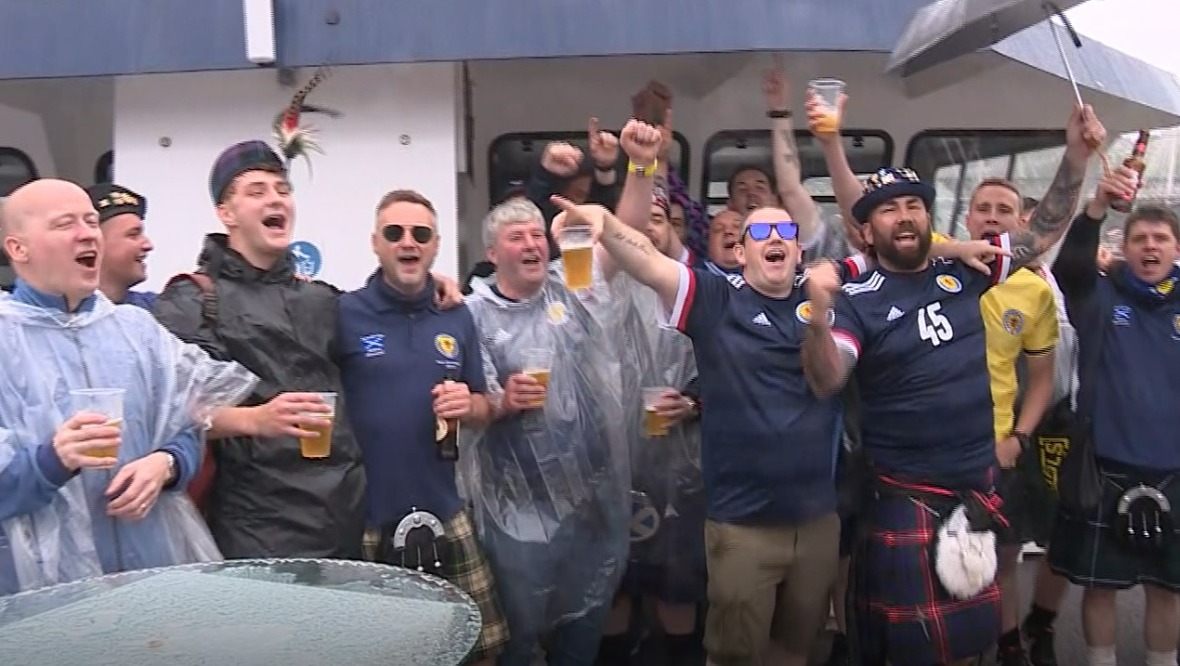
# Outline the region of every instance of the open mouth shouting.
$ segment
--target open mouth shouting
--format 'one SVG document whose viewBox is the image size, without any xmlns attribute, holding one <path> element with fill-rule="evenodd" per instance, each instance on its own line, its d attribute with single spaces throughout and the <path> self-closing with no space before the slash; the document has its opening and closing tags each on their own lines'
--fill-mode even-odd
<svg viewBox="0 0 1180 666">
<path fill-rule="evenodd" d="M 262 222 L 264 227 L 268 230 L 280 231 L 284 232 L 287 230 L 288 220 L 286 215 L 281 213 L 272 213 L 263 218 Z"/>
<path fill-rule="evenodd" d="M 417 255 L 402 255 L 397 258 L 398 266 L 405 268 L 418 268 L 421 264 L 421 257 Z"/>
<path fill-rule="evenodd" d="M 530 253 L 523 256 L 521 262 L 524 267 L 534 268 L 540 266 L 542 263 L 540 256 L 537 254 Z"/>
<path fill-rule="evenodd" d="M 786 256 L 786 252 L 784 248 L 780 246 L 773 246 L 768 248 L 764 255 L 764 258 L 768 264 L 776 265 L 780 265 L 785 262 Z"/>
<path fill-rule="evenodd" d="M 98 253 L 94 250 L 87 250 L 81 252 L 76 255 L 75 260 L 77 263 L 85 268 L 93 270 L 97 267 Z"/>
<path fill-rule="evenodd" d="M 912 225 L 907 224 L 902 226 L 898 231 L 893 234 L 893 240 L 894 246 L 900 249 L 916 249 L 920 246 L 918 233 L 914 230 Z"/>
</svg>

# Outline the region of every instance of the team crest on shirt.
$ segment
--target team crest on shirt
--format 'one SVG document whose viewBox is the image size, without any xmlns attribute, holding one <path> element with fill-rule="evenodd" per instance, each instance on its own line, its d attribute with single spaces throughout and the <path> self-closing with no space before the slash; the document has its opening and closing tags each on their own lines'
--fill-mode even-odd
<svg viewBox="0 0 1180 666">
<path fill-rule="evenodd" d="M 812 302 L 809 299 L 800 303 L 797 307 L 795 313 L 796 317 L 801 323 L 810 324 L 813 312 Z M 835 320 L 835 314 L 833 309 L 829 308 L 827 312 L 827 317 L 829 326 L 834 326 Z"/>
<path fill-rule="evenodd" d="M 1155 286 L 1154 290 L 1161 296 L 1167 296 L 1174 290 L 1177 280 L 1175 277 L 1170 277 Z"/>
<path fill-rule="evenodd" d="M 550 322 L 555 325 L 565 324 L 568 319 L 568 314 L 564 303 L 558 301 L 554 301 L 547 306 L 547 316 Z"/>
<path fill-rule="evenodd" d="M 936 282 L 939 287 L 946 292 L 952 294 L 959 293 L 962 289 L 962 283 L 955 276 L 947 274 L 937 275 Z"/>
<path fill-rule="evenodd" d="M 449 359 L 455 359 L 457 351 L 457 345 L 455 339 L 451 336 L 447 334 L 437 334 L 434 339 L 435 348 L 440 354 Z"/>
<path fill-rule="evenodd" d="M 1018 335 L 1022 332 L 1024 325 L 1024 316 L 1018 309 L 1008 309 L 1002 315 L 1002 324 L 1005 330 L 1012 335 Z"/>
</svg>

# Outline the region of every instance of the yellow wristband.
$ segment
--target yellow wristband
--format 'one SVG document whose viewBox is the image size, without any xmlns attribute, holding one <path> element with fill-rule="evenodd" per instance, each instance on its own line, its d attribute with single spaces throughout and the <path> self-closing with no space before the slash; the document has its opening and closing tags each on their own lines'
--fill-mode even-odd
<svg viewBox="0 0 1180 666">
<path fill-rule="evenodd" d="M 630 174 L 634 174 L 643 177 L 650 177 L 655 175 L 659 165 L 658 158 L 650 166 L 642 167 L 629 160 L 628 162 L 627 171 Z"/>
</svg>

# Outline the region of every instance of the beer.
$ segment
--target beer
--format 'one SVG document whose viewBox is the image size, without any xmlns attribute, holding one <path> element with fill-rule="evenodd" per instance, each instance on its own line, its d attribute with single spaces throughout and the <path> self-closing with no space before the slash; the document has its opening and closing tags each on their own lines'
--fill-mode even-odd
<svg viewBox="0 0 1180 666">
<path fill-rule="evenodd" d="M 546 368 L 542 369 L 532 368 L 534 369 L 525 369 L 523 373 L 531 377 L 547 389 L 549 380 L 550 370 Z M 543 396 L 532 405 L 539 408 L 544 406 L 545 399 Z"/>
<path fill-rule="evenodd" d="M 839 109 L 840 97 L 846 87 L 845 81 L 832 78 L 822 78 L 810 81 L 808 87 L 819 99 L 823 107 L 824 114 L 815 124 L 813 131 L 817 133 L 832 134 L 839 132 L 841 119 Z"/>
<path fill-rule="evenodd" d="M 592 283 L 593 247 L 588 238 L 584 244 L 580 243 L 576 245 L 565 245 L 561 247 L 566 287 L 571 290 L 589 289 Z"/>
<path fill-rule="evenodd" d="M 656 411 L 654 407 L 648 406 L 645 409 L 645 436 L 650 438 L 666 436 L 668 434 L 669 424 L 667 418 Z"/>
<path fill-rule="evenodd" d="M 331 442 L 333 430 L 333 422 L 332 415 L 322 414 L 315 414 L 315 418 L 326 418 L 330 423 L 323 427 L 317 425 L 307 424 L 302 425 L 301 429 L 316 433 L 313 437 L 300 439 L 302 457 L 310 459 L 322 459 L 330 457 Z"/>
<path fill-rule="evenodd" d="M 445 419 L 436 416 L 436 438 L 437 450 L 439 458 L 445 461 L 456 461 L 459 457 L 458 443 L 459 423 L 458 419 Z M 447 367 L 441 384 L 451 384 L 458 380 L 455 368 Z"/>
<path fill-rule="evenodd" d="M 94 458 L 118 458 L 118 453 L 119 445 L 115 445 L 94 447 L 86 450 L 84 456 Z M 113 427 L 118 428 L 121 432 L 122 419 L 112 419 L 102 424 L 105 427 Z"/>
<path fill-rule="evenodd" d="M 1141 186 L 1144 172 L 1146 168 L 1145 155 L 1150 136 L 1149 130 L 1141 129 L 1131 155 L 1124 161 L 1123 165 L 1137 173 L 1136 194 Z M 1115 199 L 1111 201 L 1110 206 L 1113 210 L 1123 213 L 1130 212 L 1134 202 L 1135 194 L 1129 199 Z"/>
<path fill-rule="evenodd" d="M 328 425 L 322 427 L 311 423 L 305 423 L 300 426 L 304 430 L 316 433 L 312 438 L 300 438 L 301 453 L 304 458 L 311 459 L 325 459 L 330 457 L 331 444 L 335 412 L 337 404 L 337 394 L 333 392 L 323 392 L 317 394 L 330 411 L 326 413 L 307 413 L 303 416 L 310 418 L 328 420 Z"/>
<path fill-rule="evenodd" d="M 838 132 L 840 127 L 840 120 L 838 116 L 835 112 L 827 112 L 815 124 L 814 131 L 818 133 L 833 134 Z"/>
</svg>

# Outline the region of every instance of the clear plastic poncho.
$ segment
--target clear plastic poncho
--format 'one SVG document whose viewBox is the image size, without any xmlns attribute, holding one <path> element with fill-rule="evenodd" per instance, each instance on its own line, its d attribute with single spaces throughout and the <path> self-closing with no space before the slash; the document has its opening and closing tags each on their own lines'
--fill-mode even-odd
<svg viewBox="0 0 1180 666">
<path fill-rule="evenodd" d="M 53 438 L 58 428 L 71 414 L 71 388 L 122 388 L 126 390 L 119 461 L 122 465 L 151 453 L 197 423 L 204 423 L 213 408 L 235 405 L 251 391 L 258 379 L 239 364 L 214 361 L 197 346 L 180 343 L 144 309 L 127 305 L 116 306 L 99 293 L 92 311 L 72 315 L 26 304 L 13 298 L 0 299 L 0 474 Z M 204 523 L 183 490 L 165 491 L 145 517 L 137 522 L 107 516 L 105 491 L 117 470 L 82 470 L 57 490 L 47 504 L 31 500 L 27 512 L 6 517 L 1 523 L 8 549 L 0 548 L 0 589 L 25 590 L 115 571 L 220 559 L 220 555 Z M 33 483 L 10 477 L 3 492 L 24 492 Z M 39 474 L 37 470 L 26 467 L 26 473 Z"/>
<path fill-rule="evenodd" d="M 623 273 L 612 280 L 612 290 L 620 306 L 614 310 L 620 314 L 620 333 L 624 394 L 627 415 L 628 441 L 631 445 L 631 470 L 632 478 L 630 540 L 630 561 L 633 565 L 651 565 L 649 571 L 639 576 L 650 584 L 673 585 L 680 589 L 691 583 L 704 584 L 703 532 L 706 506 L 701 469 L 700 429 L 698 423 L 677 423 L 661 436 L 647 436 L 642 391 L 644 387 L 668 387 L 681 392 L 696 375 L 696 363 L 691 340 L 677 330 L 661 326 L 658 317 L 660 305 L 656 292 Z M 677 579 L 658 583 L 650 579 L 656 574 Z M 685 577 L 693 578 L 699 576 L 700 581 L 686 581 Z"/>
<path fill-rule="evenodd" d="M 499 582 L 498 593 L 515 638 L 530 641 L 557 626 L 610 604 L 625 567 L 627 546 L 629 463 L 623 423 L 617 352 L 603 323 L 610 318 L 609 291 L 599 276 L 593 289 L 575 294 L 565 289 L 559 261 L 554 261 L 541 292 L 530 300 L 513 303 L 492 291 L 495 277 L 472 281 L 473 294 L 466 300 L 479 329 L 490 394 L 499 393 L 510 375 L 523 371 L 522 349 L 542 347 L 554 350 L 545 405 L 504 418 L 484 430 L 468 429 L 461 434 L 460 486 L 472 504 L 477 533 Z"/>
</svg>

